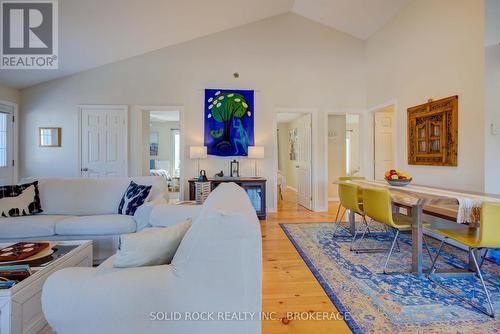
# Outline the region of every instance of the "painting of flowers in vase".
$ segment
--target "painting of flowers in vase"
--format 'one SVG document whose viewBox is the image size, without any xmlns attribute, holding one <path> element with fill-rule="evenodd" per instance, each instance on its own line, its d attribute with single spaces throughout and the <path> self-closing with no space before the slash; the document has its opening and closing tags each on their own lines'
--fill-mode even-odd
<svg viewBox="0 0 500 334">
<path fill-rule="evenodd" d="M 212 89 L 205 89 L 205 124 L 204 143 L 207 148 L 207 154 L 217 156 L 248 156 L 248 146 L 254 146 L 254 90 L 234 90 Z"/>
</svg>

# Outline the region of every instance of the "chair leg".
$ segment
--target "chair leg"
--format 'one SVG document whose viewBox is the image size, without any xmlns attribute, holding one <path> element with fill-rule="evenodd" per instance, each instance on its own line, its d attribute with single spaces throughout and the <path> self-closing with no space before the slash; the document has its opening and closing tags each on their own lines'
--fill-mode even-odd
<svg viewBox="0 0 500 334">
<path fill-rule="evenodd" d="M 338 218 L 341 208 L 340 204 L 339 204 L 336 214 L 334 221 L 334 225 L 335 227 L 333 232 L 333 236 L 335 236 L 335 234 L 337 226 Z"/>
<path fill-rule="evenodd" d="M 369 226 L 369 224 L 367 221 L 365 216 L 363 216 L 363 221 L 365 224 L 365 228 L 363 232 L 359 242 L 363 242 L 361 241 L 363 240 L 367 230 L 368 230 Z M 354 246 L 358 232 L 357 228 L 356 230 L 355 228 L 355 233 L 351 241 L 350 250 L 351 251 L 355 251 Z"/>
<path fill-rule="evenodd" d="M 365 216 L 363 216 L 363 221 L 365 225 L 365 228 L 362 235 L 360 239 L 360 243 L 361 242 L 363 241 L 365 236 L 368 231 L 369 234 L 369 224 L 372 222 L 370 220 L 370 223 L 366 220 Z"/>
<path fill-rule="evenodd" d="M 489 316 L 494 318 L 495 316 L 493 306 L 491 301 L 490 296 L 484 281 L 483 278 L 481 271 L 475 256 L 474 251 L 471 250 L 471 253 L 473 261 L 482 285 L 487 298 L 488 303 L 490 308 L 490 312 L 486 312 Z"/>
<path fill-rule="evenodd" d="M 395 245 L 398 237 L 399 235 L 399 230 L 397 230 L 388 255 L 385 262 L 383 270 L 383 273 L 386 274 L 386 270 L 388 263 L 393 251 Z"/>
<path fill-rule="evenodd" d="M 481 268 L 483 264 L 485 259 L 486 259 L 488 251 L 490 250 L 488 249 L 487 248 L 484 254 L 481 258 L 481 262 L 479 263 L 479 267 Z"/>
<path fill-rule="evenodd" d="M 432 262 L 432 264 L 428 275 L 427 275 L 428 277 L 433 274 L 434 274 L 435 270 L 435 265 L 438 258 L 440 254 L 442 248 L 445 242 L 446 238 L 443 238 L 443 239 L 439 247 L 436 255 Z"/>
<path fill-rule="evenodd" d="M 396 242 L 397 252 L 400 252 L 400 248 L 398 240 L 396 238 Z M 392 232 L 393 230 L 393 236 L 394 234 L 394 229 L 391 228 Z"/>
<path fill-rule="evenodd" d="M 433 259 L 429 248 L 425 238 L 426 237 L 422 236 L 423 243 L 426 250 L 428 254 L 430 261 L 434 260 Z"/>
<path fill-rule="evenodd" d="M 332 234 L 333 237 L 336 237 L 336 232 L 338 228 L 341 224 L 342 222 L 342 218 L 344 217 L 346 210 L 344 207 L 343 212 L 339 219 L 340 206 L 339 206 L 336 217 L 335 222 L 335 226 L 333 231 Z"/>
</svg>

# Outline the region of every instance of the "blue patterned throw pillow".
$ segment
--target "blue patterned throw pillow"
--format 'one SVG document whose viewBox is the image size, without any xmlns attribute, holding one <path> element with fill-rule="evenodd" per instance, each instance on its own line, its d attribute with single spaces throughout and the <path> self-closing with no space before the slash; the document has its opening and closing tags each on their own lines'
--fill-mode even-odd
<svg viewBox="0 0 500 334">
<path fill-rule="evenodd" d="M 149 195 L 152 186 L 139 185 L 132 181 L 131 181 L 120 203 L 118 210 L 118 214 L 129 215 L 134 215 L 135 211 L 143 204 Z"/>
</svg>

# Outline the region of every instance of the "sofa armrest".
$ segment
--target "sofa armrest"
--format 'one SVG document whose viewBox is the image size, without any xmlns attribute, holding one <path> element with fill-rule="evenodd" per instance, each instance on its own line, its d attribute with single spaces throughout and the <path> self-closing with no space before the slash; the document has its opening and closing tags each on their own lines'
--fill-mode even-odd
<svg viewBox="0 0 500 334">
<path fill-rule="evenodd" d="M 225 289 L 226 283 L 219 280 L 206 285 L 207 277 L 210 282 L 211 273 L 203 280 L 200 275 L 168 265 L 133 268 L 113 268 L 111 258 L 97 268 L 67 268 L 56 272 L 49 277 L 43 286 L 42 297 L 42 306 L 45 317 L 53 330 L 59 334 L 99 334 L 118 333 L 125 334 L 148 333 L 155 334 L 174 333 L 181 334 L 202 333 L 206 334 L 253 333 L 260 333 L 260 322 L 258 317 L 244 321 L 224 321 L 217 317 L 219 312 L 238 312 L 253 311 L 257 316 L 260 309 L 248 309 L 235 300 L 240 293 L 231 289 Z M 188 314 L 200 314 L 212 312 L 216 318 L 204 321 L 192 321 L 186 318 Z M 173 321 L 173 316 L 181 318 Z M 214 289 L 214 283 L 218 288 Z"/>
<path fill-rule="evenodd" d="M 158 205 L 153 208 L 150 215 L 150 219 L 149 224 L 154 227 L 166 227 L 175 225 L 183 222 L 187 219 L 191 219 L 194 221 L 199 215 L 203 207 L 202 205 L 171 205 L 167 204 L 165 205 Z"/>
<path fill-rule="evenodd" d="M 67 268 L 56 272 L 49 277 L 44 285 L 42 295 L 42 305 L 45 316 L 53 330 L 59 334 L 70 333 L 129 333 L 154 332 L 153 327 L 158 326 L 150 318 L 150 313 L 155 311 L 162 312 L 168 309 L 169 301 L 173 300 L 170 287 L 175 285 L 172 269 L 169 265 L 149 267 L 120 269 L 107 267 L 101 268 Z M 151 327 L 151 331 L 146 330 Z"/>
</svg>

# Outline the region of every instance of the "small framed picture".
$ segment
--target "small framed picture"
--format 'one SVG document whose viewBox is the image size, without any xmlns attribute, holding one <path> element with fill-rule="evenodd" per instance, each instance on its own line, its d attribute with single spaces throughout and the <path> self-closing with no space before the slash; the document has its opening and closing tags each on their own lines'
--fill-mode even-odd
<svg viewBox="0 0 500 334">
<path fill-rule="evenodd" d="M 159 133 L 157 132 L 150 132 L 150 156 L 158 156 L 159 142 Z"/>
<path fill-rule="evenodd" d="M 61 147 L 61 135 L 62 129 L 59 127 L 40 127 L 39 130 L 39 146 L 42 147 Z"/>
</svg>

